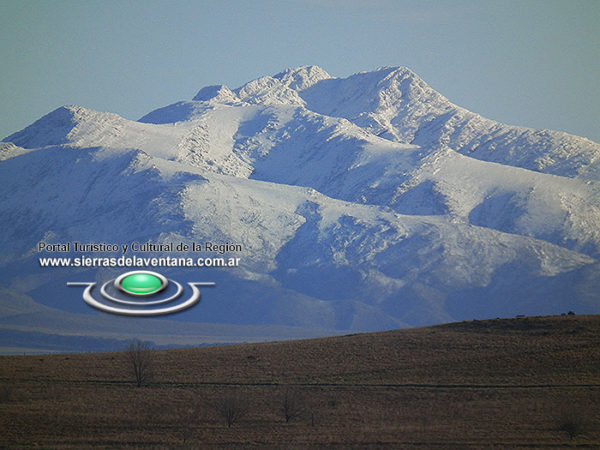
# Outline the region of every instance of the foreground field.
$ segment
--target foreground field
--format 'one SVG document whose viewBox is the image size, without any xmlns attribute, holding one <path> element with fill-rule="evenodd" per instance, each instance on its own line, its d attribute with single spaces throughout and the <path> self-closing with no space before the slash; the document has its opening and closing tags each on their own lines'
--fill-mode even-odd
<svg viewBox="0 0 600 450">
<path fill-rule="evenodd" d="M 512 448 L 600 448 L 600 316 L 567 316 L 467 322 L 424 328 L 311 340 L 148 352 L 153 373 L 147 384 L 137 388 L 125 353 L 26 356 L 0 357 L 0 445 L 12 448 L 37 446 L 56 448 L 121 448 L 125 447 L 184 448 L 224 447 L 301 448 Z M 240 414 L 227 425 L 225 409 Z"/>
</svg>

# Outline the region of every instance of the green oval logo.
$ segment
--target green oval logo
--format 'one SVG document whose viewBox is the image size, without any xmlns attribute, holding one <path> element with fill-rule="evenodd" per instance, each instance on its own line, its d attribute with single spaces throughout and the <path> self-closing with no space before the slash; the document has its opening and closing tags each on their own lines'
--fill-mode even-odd
<svg viewBox="0 0 600 450">
<path fill-rule="evenodd" d="M 123 274 L 115 280 L 115 287 L 128 294 L 138 296 L 148 296 L 159 292 L 167 286 L 168 282 L 166 278 L 162 275 L 154 272 L 146 271 L 135 271 Z"/>
</svg>

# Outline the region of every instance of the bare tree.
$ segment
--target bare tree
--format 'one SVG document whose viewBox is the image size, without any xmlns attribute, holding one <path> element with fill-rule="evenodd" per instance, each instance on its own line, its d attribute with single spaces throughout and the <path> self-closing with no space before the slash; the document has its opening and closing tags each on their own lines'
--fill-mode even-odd
<svg viewBox="0 0 600 450">
<path fill-rule="evenodd" d="M 224 419 L 228 427 L 230 427 L 237 422 L 246 414 L 248 409 L 246 404 L 239 396 L 233 395 L 228 395 L 216 403 L 215 407 L 220 416 Z"/>
<path fill-rule="evenodd" d="M 281 404 L 281 411 L 283 415 L 286 422 L 287 423 L 301 416 L 304 411 L 303 404 L 297 393 L 286 390 Z"/>
<path fill-rule="evenodd" d="M 571 440 L 575 439 L 575 438 L 583 433 L 586 427 L 586 424 L 583 415 L 574 409 L 562 411 L 562 414 L 560 418 L 558 430 L 567 434 Z"/>
<path fill-rule="evenodd" d="M 137 386 L 140 387 L 144 384 L 147 383 L 151 375 L 152 361 L 153 356 L 151 348 L 149 344 L 136 339 L 129 344 L 126 350 L 126 356 L 129 366 L 132 371 Z"/>
<path fill-rule="evenodd" d="M 7 382 L 3 382 L 0 386 L 0 403 L 6 403 L 10 402 L 13 396 L 13 385 Z"/>
</svg>

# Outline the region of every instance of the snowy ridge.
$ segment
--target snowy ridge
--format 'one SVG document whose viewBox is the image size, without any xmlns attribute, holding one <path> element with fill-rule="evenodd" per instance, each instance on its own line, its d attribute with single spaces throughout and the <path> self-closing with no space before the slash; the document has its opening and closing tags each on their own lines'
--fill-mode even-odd
<svg viewBox="0 0 600 450">
<path fill-rule="evenodd" d="M 221 85 L 202 88 L 191 101 L 181 101 L 149 113 L 137 122 L 76 106 L 61 107 L 4 140 L 0 148 L 1 248 L 2 286 L 13 289 L 12 298 L 27 295 L 49 307 L 73 313 L 52 283 L 79 273 L 69 269 L 43 270 L 35 267 L 37 242 L 132 242 L 229 242 L 243 245 L 242 268 L 208 272 L 218 284 L 211 303 L 181 315 L 181 320 L 258 326 L 275 325 L 300 327 L 313 336 L 316 329 L 366 331 L 471 318 L 553 313 L 571 309 L 583 312 L 600 312 L 600 230 L 600 145 L 565 133 L 508 126 L 481 117 L 452 104 L 407 68 L 387 67 L 339 79 L 312 65 L 256 79 L 234 90 Z M 114 271 L 100 270 L 76 275 L 108 280 Z M 194 279 L 198 271 L 176 270 L 172 276 Z"/>
</svg>

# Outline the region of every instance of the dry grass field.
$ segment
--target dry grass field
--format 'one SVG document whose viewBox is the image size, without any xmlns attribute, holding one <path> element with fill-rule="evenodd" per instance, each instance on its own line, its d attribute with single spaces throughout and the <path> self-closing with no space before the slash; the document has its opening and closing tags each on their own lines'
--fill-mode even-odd
<svg viewBox="0 0 600 450">
<path fill-rule="evenodd" d="M 600 316 L 564 316 L 464 322 L 433 327 L 300 341 L 154 351 L 145 354 L 150 358 L 152 373 L 147 385 L 137 387 L 125 352 L 115 353 L 0 357 L 0 446 L 8 448 L 243 448 L 416 448 L 459 449 L 482 448 L 600 448 Z M 226 422 L 225 408 L 234 413 L 231 427 Z"/>
</svg>

